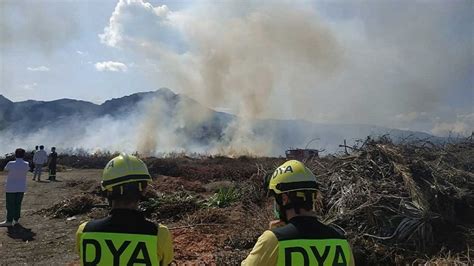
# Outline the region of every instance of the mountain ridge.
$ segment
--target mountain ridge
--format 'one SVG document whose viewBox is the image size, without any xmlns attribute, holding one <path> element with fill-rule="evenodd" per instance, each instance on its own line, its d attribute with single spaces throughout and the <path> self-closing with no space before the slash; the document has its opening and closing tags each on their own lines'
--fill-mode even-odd
<svg viewBox="0 0 474 266">
<path fill-rule="evenodd" d="M 110 117 L 114 121 L 119 121 L 125 117 L 136 114 L 145 114 L 153 117 L 151 121 L 160 120 L 160 127 L 175 128 L 175 134 L 188 140 L 190 146 L 207 146 L 216 142 L 226 141 L 227 128 L 239 119 L 236 115 L 216 111 L 202 105 L 194 99 L 182 94 L 178 94 L 167 88 L 161 88 L 154 91 L 141 92 L 117 98 L 110 99 L 98 104 L 86 101 L 66 98 L 49 101 L 40 101 L 30 100 L 18 102 L 14 102 L 0 94 L 0 134 L 5 131 L 22 132 L 26 134 L 40 131 L 44 128 L 59 128 L 63 125 L 83 130 L 78 127 L 85 127 L 83 122 L 92 121 L 102 118 Z M 316 138 L 321 139 L 313 145 L 323 149 L 330 145 L 329 151 L 333 152 L 344 139 L 353 140 L 373 136 L 388 134 L 397 141 L 411 135 L 415 138 L 430 138 L 435 141 L 442 141 L 443 139 L 424 132 L 411 131 L 396 129 L 374 125 L 325 123 L 315 123 L 310 121 L 298 119 L 292 120 L 270 119 L 252 119 L 251 134 L 257 136 L 265 136 L 271 133 L 273 144 L 278 147 L 272 154 L 282 154 L 287 147 L 304 147 L 309 140 Z M 178 111 L 183 105 L 190 109 L 191 115 L 207 113 L 207 119 L 203 121 L 185 120 L 176 117 Z M 159 105 L 159 113 L 154 109 Z"/>
</svg>

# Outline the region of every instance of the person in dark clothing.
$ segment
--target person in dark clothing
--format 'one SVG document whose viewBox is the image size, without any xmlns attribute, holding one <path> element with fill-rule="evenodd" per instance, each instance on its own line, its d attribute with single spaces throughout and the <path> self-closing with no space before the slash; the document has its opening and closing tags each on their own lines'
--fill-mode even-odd
<svg viewBox="0 0 474 266">
<path fill-rule="evenodd" d="M 31 152 L 31 156 L 32 158 L 30 163 L 29 161 L 30 171 L 31 172 L 33 172 L 35 167 L 33 160 L 34 156 L 35 153 L 39 150 L 39 146 L 37 145 L 36 144 L 35 148 L 36 149 Z"/>
<path fill-rule="evenodd" d="M 56 148 L 54 147 L 51 148 L 51 152 L 49 155 L 49 161 L 48 165 L 49 171 L 49 178 L 47 178 L 51 181 L 56 181 L 56 176 L 57 162 L 57 158 L 58 156 L 56 152 Z"/>
</svg>

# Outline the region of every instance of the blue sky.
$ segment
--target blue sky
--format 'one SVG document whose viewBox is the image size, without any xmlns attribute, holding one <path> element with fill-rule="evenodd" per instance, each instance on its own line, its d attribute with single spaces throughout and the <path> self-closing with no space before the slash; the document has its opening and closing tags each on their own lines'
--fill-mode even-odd
<svg viewBox="0 0 474 266">
<path fill-rule="evenodd" d="M 443 135 L 453 132 L 467 134 L 474 128 L 474 55 L 473 48 L 474 10 L 473 1 L 334 1 L 275 2 L 229 1 L 210 2 L 125 0 L 121 2 L 104 0 L 74 1 L 47 0 L 33 1 L 3 0 L 1 4 L 1 60 L 0 93 L 15 101 L 30 99 L 51 100 L 62 98 L 74 98 L 100 103 L 108 99 L 167 86 L 177 92 L 185 93 L 210 107 L 223 109 L 245 116 L 270 118 L 299 118 L 320 122 L 347 123 L 363 123 L 418 130 Z M 215 59 L 230 59 L 226 71 L 236 71 L 237 75 L 223 71 L 219 67 L 202 65 L 213 63 Z M 286 36 L 303 42 L 311 35 L 308 46 L 287 42 Z M 240 82 L 257 72 L 256 83 Z M 321 49 L 321 53 L 303 53 L 297 49 Z M 314 31 L 314 35 L 296 31 L 307 26 Z M 221 53 L 230 49 L 229 54 L 206 57 L 213 53 Z M 287 25 L 289 29 L 295 29 L 296 33 L 284 32 Z M 247 37 L 263 31 L 263 36 Z M 268 89 L 255 89 L 263 83 Z M 302 20 L 291 15 L 301 13 Z M 274 58 L 265 57 L 267 50 L 276 51 L 267 53 Z M 245 27 L 261 27 L 262 31 Z M 215 81 L 214 75 L 224 77 Z M 261 79 L 262 75 L 268 75 L 269 79 Z M 284 48 L 290 52 L 281 55 Z M 320 58 L 322 63 L 312 64 Z M 259 48 L 259 43 L 269 47 Z M 274 59 L 275 55 L 285 59 Z"/>
<path fill-rule="evenodd" d="M 64 32 L 57 32 L 65 37 L 53 40 L 53 48 L 49 49 L 46 45 L 35 45 L 30 42 L 49 42 L 35 37 L 16 40 L 16 42 L 7 44 L 7 48 L 2 50 L 2 65 L 3 71 L 1 92 L 13 100 L 23 100 L 27 99 L 50 100 L 61 98 L 72 98 L 100 102 L 112 97 L 117 97 L 134 92 L 141 88 L 145 90 L 152 88 L 132 70 L 126 74 L 111 72 L 99 72 L 95 69 L 94 63 L 104 61 L 129 61 L 120 51 L 110 49 L 100 43 L 98 36 L 103 30 L 116 4 L 116 1 L 85 1 L 78 3 L 69 3 L 54 1 L 41 1 L 37 6 L 45 16 L 55 16 L 48 6 L 55 6 L 57 12 L 63 12 L 62 17 L 69 21 L 56 20 L 50 21 L 44 26 L 54 32 L 53 28 L 56 24 L 64 22 L 67 26 Z M 25 12 L 20 11 L 2 18 L 12 26 L 24 20 Z M 27 68 L 37 68 L 44 65 L 50 71 L 31 71 Z M 24 2 L 18 9 L 27 8 L 30 3 Z M 18 4 L 11 1 L 12 6 Z M 15 8 L 7 6 L 7 10 Z"/>
</svg>

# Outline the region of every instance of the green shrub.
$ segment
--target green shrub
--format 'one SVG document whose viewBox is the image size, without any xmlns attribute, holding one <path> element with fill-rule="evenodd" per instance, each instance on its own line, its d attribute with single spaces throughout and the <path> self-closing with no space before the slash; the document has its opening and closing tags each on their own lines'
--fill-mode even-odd
<svg viewBox="0 0 474 266">
<path fill-rule="evenodd" d="M 242 194 L 240 190 L 235 187 L 229 187 L 227 188 L 220 188 L 219 191 L 209 198 L 205 205 L 208 207 L 215 207 L 222 208 L 230 206 L 233 203 L 241 199 Z"/>
<path fill-rule="evenodd" d="M 146 215 L 150 215 L 154 213 L 161 219 L 166 219 L 170 218 L 175 219 L 182 217 L 184 214 L 192 212 L 200 208 L 200 204 L 197 197 L 184 191 L 172 194 L 160 194 L 156 197 L 149 199 L 140 203 L 140 208 Z"/>
</svg>

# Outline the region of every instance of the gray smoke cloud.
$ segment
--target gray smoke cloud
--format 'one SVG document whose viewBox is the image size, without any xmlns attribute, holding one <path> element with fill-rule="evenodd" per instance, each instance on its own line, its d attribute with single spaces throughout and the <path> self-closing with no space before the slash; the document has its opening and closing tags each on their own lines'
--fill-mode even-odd
<svg viewBox="0 0 474 266">
<path fill-rule="evenodd" d="M 165 6 L 154 6 L 141 0 L 119 1 L 101 38 L 106 45 L 136 51 L 137 57 L 155 60 L 160 70 L 157 81 L 183 92 L 210 107 L 226 107 L 238 116 L 238 120 L 227 128 L 222 149 L 228 149 L 232 153 L 239 150 L 260 154 L 272 149 L 272 134 L 256 136 L 253 129 L 255 119 L 264 118 L 305 119 L 316 122 L 325 122 L 375 124 L 397 128 L 411 127 L 414 121 L 426 116 L 428 128 L 413 128 L 440 134 L 448 129 L 460 134 L 469 134 L 474 127 L 472 120 L 472 107 L 458 110 L 448 107 L 450 94 L 473 96 L 473 83 L 466 85 L 459 81 L 472 80 L 472 39 L 454 31 L 457 25 L 449 20 L 455 17 L 469 21 L 469 12 L 464 10 L 467 2 L 457 2 L 449 6 L 440 2 L 404 4 L 410 7 L 404 12 L 393 12 L 401 7 L 396 3 L 361 3 L 345 5 L 324 3 L 278 2 L 254 2 L 228 1 L 196 4 L 184 10 L 174 11 Z M 202 116 L 197 119 L 191 111 L 186 117 L 186 123 L 205 120 Z M 348 11 L 361 16 L 345 18 L 340 15 Z M 318 9 L 324 10 L 326 15 L 336 13 L 331 19 L 319 15 Z M 405 119 L 415 116 L 412 120 Z"/>
<path fill-rule="evenodd" d="M 54 52 L 57 48 L 61 47 L 78 37 L 80 24 L 77 20 L 74 8 L 67 8 L 68 3 L 64 2 L 38 1 L 12 0 L 5 0 L 0 2 L 0 7 L 1 13 L 0 20 L 1 24 L 0 31 L 0 48 L 4 51 L 8 49 L 23 49 L 27 53 L 29 48 L 37 51 L 41 51 L 47 54 Z"/>
<path fill-rule="evenodd" d="M 26 126 L 24 130 L 4 130 L 0 132 L 0 138 L 2 141 L 1 154 L 12 153 L 17 147 L 22 147 L 26 149 L 33 149 L 35 145 L 45 145 L 47 149 L 54 145 L 59 148 L 58 152 L 64 152 L 67 148 L 69 152 L 80 151 L 92 152 L 103 151 L 128 151 L 133 152 L 136 148 L 138 143 L 134 142 L 135 132 L 132 127 L 136 125 L 133 118 L 121 120 L 108 116 L 105 116 L 94 120 L 85 120 L 78 117 L 71 117 L 65 120 L 60 120 L 40 128 L 35 128 L 28 130 Z"/>
<path fill-rule="evenodd" d="M 199 6 L 181 13 L 175 13 L 164 7 L 154 7 L 142 1 L 120 1 L 110 19 L 110 24 L 100 36 L 104 43 L 111 46 L 136 50 L 139 56 L 155 59 L 161 71 L 173 88 L 177 88 L 209 107 L 224 106 L 231 109 L 239 118 L 226 129 L 224 140 L 220 145 L 216 145 L 216 150 L 232 154 L 245 153 L 266 154 L 272 149 L 271 134 L 257 137 L 252 130 L 255 119 L 284 114 L 304 113 L 310 100 L 302 96 L 320 80 L 325 80 L 335 72 L 341 63 L 342 51 L 335 37 L 326 25 L 320 21 L 314 11 L 303 7 L 295 8 L 288 4 L 257 5 L 251 10 L 240 10 L 240 15 L 224 16 L 221 11 L 227 11 L 237 2 L 222 4 L 218 7 L 209 5 Z M 181 53 L 169 48 L 167 44 L 168 39 L 156 32 L 168 32 L 176 31 L 175 39 L 183 39 L 186 43 L 187 52 Z M 189 111 L 184 105 L 180 113 L 186 125 L 198 124 L 207 119 L 206 114 Z M 151 27 L 147 33 L 142 30 L 128 34 L 127 29 L 135 29 L 137 24 L 144 25 L 144 18 L 149 18 L 148 22 L 157 27 Z M 152 120 L 148 123 L 147 128 L 157 128 Z M 153 145 L 153 141 L 149 135 L 139 137 L 148 140 Z M 155 112 L 150 112 L 151 117 L 157 116 Z M 303 100 L 302 104 L 294 104 Z"/>
<path fill-rule="evenodd" d="M 304 127 L 294 128 L 287 134 L 278 135 L 270 129 L 259 127 L 262 119 L 303 119 L 313 122 L 371 124 L 404 129 L 418 130 L 441 135 L 453 133 L 468 135 L 474 130 L 472 102 L 474 98 L 473 28 L 472 3 L 468 1 L 442 2 L 372 2 L 344 3 L 284 1 L 226 1 L 193 3 L 181 10 L 172 10 L 166 6 L 157 6 L 142 0 L 119 0 L 99 39 L 103 44 L 133 56 L 134 62 L 152 62 L 157 69 L 146 74 L 160 87 L 165 86 L 189 96 L 210 108 L 227 109 L 237 117 L 216 141 L 204 146 L 195 143 L 188 137 L 212 119 L 212 112 L 181 101 L 171 116 L 164 102 L 152 99 L 127 118 L 91 121 L 89 127 L 97 127 L 94 134 L 81 134 L 76 142 L 90 148 L 101 144 L 104 148 L 137 151 L 147 154 L 176 150 L 229 154 L 273 154 L 281 149 L 280 139 L 302 138 L 292 143 L 302 147 L 310 139 L 322 136 L 305 134 Z M 112 127 L 132 125 L 138 130 L 102 136 L 110 131 L 101 122 L 114 123 Z M 348 130 L 341 138 L 357 134 Z M 57 37 L 45 35 L 45 39 Z"/>
<path fill-rule="evenodd" d="M 174 105 L 166 101 L 166 98 L 154 97 L 145 98 L 133 105 L 130 110 L 113 112 L 114 116 L 100 114 L 89 116 L 76 115 L 63 117 L 56 120 L 42 120 L 43 125 L 34 124 L 35 117 L 24 117 L 10 126 L 12 127 L 0 130 L 0 155 L 10 153 L 19 147 L 32 150 L 35 145 L 45 145 L 48 149 L 52 146 L 58 147 L 58 152 L 67 152 L 71 153 L 84 152 L 92 153 L 109 151 L 114 152 L 124 152 L 133 153 L 138 152 L 143 155 L 149 155 L 162 156 L 178 152 L 197 153 L 205 154 L 213 147 L 201 145 L 190 142 L 190 135 L 180 131 L 184 126 L 182 118 L 183 114 L 175 113 Z M 186 99 L 181 99 L 176 105 L 187 105 Z M 202 108 L 194 107 L 202 112 Z M 38 107 L 32 106 L 33 110 Z"/>
</svg>

